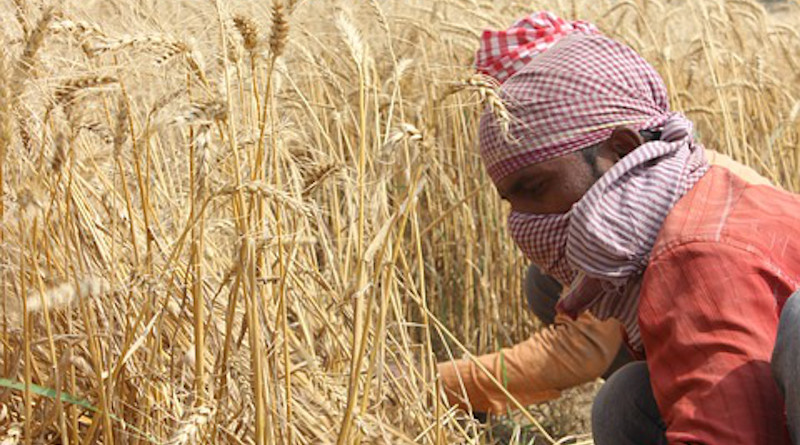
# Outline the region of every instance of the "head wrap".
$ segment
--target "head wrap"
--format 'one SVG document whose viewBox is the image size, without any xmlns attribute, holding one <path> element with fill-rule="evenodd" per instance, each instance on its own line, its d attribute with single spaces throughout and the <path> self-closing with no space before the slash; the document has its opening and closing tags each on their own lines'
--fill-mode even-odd
<svg viewBox="0 0 800 445">
<path fill-rule="evenodd" d="M 491 177 L 496 181 L 521 168 L 594 145 L 607 139 L 617 126 L 626 126 L 635 130 L 651 129 L 661 131 L 661 139 L 645 143 L 626 155 L 601 177 L 569 212 L 562 214 L 528 214 L 512 211 L 508 223 L 511 235 L 530 260 L 570 289 L 559 304 L 560 310 L 574 314 L 588 309 L 600 318 L 617 318 L 623 323 L 631 346 L 638 350 L 641 346 L 637 322 L 638 283 L 648 263 L 650 253 L 664 220 L 673 206 L 708 170 L 701 145 L 694 141 L 691 121 L 670 109 L 665 85 L 653 67 L 629 47 L 601 35 L 574 33 L 563 38 L 546 51 L 535 57 L 502 85 L 502 95 L 513 118 L 506 136 L 490 111 L 485 112 L 480 125 L 481 154 Z"/>
<path fill-rule="evenodd" d="M 600 33 L 593 24 L 583 21 L 567 21 L 547 11 L 540 11 L 531 14 L 518 20 L 509 28 L 505 30 L 484 30 L 481 37 L 481 42 L 475 58 L 477 71 L 492 77 L 502 83 L 527 64 L 535 55 L 545 51 L 563 37 L 574 32 L 580 32 L 589 34 Z"/>
<path fill-rule="evenodd" d="M 540 54 L 502 85 L 501 95 L 511 116 L 508 135 L 490 110 L 486 110 L 481 119 L 479 131 L 480 151 L 489 174 L 495 182 L 518 169 L 591 146 L 607 139 L 615 127 L 624 125 L 639 130 L 660 126 L 668 117 L 668 102 L 666 88 L 656 70 L 629 47 L 601 35 L 574 33 L 563 38 L 546 51 Z"/>
</svg>

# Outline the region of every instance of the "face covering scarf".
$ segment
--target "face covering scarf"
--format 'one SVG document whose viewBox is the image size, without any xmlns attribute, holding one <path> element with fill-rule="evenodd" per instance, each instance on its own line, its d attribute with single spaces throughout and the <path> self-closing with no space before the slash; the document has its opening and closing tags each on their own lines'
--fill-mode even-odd
<svg viewBox="0 0 800 445">
<path fill-rule="evenodd" d="M 542 270 L 571 288 L 559 303 L 560 310 L 574 316 L 587 309 L 600 319 L 616 318 L 624 325 L 630 346 L 641 353 L 642 346 L 637 321 L 639 282 L 649 260 L 649 256 L 664 220 L 673 206 L 702 176 L 708 169 L 701 145 L 694 141 L 691 122 L 679 114 L 671 114 L 661 129 L 661 140 L 645 143 L 621 159 L 594 184 L 579 202 L 567 213 L 541 215 L 512 212 L 508 221 L 509 230 L 516 243 L 531 261 L 540 266 Z"/>
</svg>

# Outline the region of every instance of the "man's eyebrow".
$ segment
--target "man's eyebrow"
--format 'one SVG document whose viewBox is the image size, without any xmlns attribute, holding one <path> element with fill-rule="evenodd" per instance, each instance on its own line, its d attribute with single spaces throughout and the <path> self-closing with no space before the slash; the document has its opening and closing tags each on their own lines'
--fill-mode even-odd
<svg viewBox="0 0 800 445">
<path fill-rule="evenodd" d="M 525 185 L 533 184 L 539 187 L 547 178 L 543 175 L 538 175 L 535 177 L 528 177 L 524 176 L 514 179 L 510 184 L 505 191 L 498 190 L 499 195 L 503 199 L 508 200 L 508 196 L 511 196 L 520 191 Z"/>
</svg>

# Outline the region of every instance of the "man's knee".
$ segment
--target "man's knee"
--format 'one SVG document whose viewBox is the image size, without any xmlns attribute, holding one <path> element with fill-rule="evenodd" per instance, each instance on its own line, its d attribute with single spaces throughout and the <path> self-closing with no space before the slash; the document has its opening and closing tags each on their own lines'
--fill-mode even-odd
<svg viewBox="0 0 800 445">
<path fill-rule="evenodd" d="M 592 420 L 602 424 L 606 427 L 611 427 L 610 423 L 619 422 L 625 423 L 629 421 L 626 417 L 624 412 L 630 410 L 638 410 L 638 401 L 642 393 L 651 391 L 650 386 L 649 374 L 645 362 L 640 361 L 631 363 L 621 368 L 609 378 L 599 391 L 592 408 Z"/>
<path fill-rule="evenodd" d="M 800 444 L 800 389 L 797 385 L 797 372 L 800 367 L 800 291 L 797 291 L 788 299 L 781 312 L 776 341 L 771 363 L 773 375 L 784 397 L 787 422 L 793 443 Z"/>
<path fill-rule="evenodd" d="M 800 361 L 800 291 L 796 291 L 793 295 L 789 297 L 782 310 L 778 327 L 776 341 L 771 363 L 772 371 L 783 391 L 785 391 L 786 378 L 792 379 L 797 370 L 797 366 Z"/>
<path fill-rule="evenodd" d="M 648 371 L 645 362 L 633 362 L 623 367 L 611 376 L 599 392 L 592 406 L 592 425 L 594 440 L 597 445 L 615 444 L 620 445 L 645 443 L 658 444 L 666 443 L 663 423 L 653 396 Z"/>
<path fill-rule="evenodd" d="M 530 310 L 546 325 L 552 324 L 555 319 L 556 311 L 555 307 L 559 298 L 561 291 L 561 286 L 558 281 L 549 276 L 544 274 L 534 265 L 530 265 L 527 270 L 524 287 L 527 303 Z"/>
</svg>

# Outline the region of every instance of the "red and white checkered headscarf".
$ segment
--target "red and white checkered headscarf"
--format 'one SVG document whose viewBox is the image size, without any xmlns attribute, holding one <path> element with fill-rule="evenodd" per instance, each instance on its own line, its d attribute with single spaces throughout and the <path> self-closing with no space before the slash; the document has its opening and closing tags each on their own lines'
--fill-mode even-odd
<svg viewBox="0 0 800 445">
<path fill-rule="evenodd" d="M 547 11 L 540 11 L 531 14 L 518 20 L 509 28 L 505 30 L 484 30 L 481 37 L 481 43 L 476 55 L 476 67 L 477 71 L 492 77 L 502 83 L 525 66 L 533 57 L 549 48 L 564 36 L 574 32 L 581 32 L 589 34 L 600 33 L 593 24 L 583 21 L 567 21 Z"/>
</svg>

